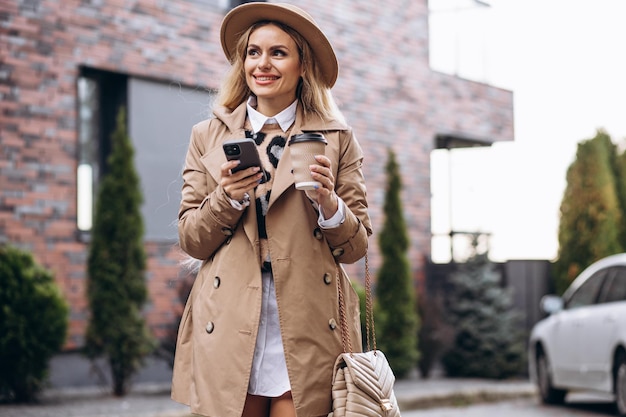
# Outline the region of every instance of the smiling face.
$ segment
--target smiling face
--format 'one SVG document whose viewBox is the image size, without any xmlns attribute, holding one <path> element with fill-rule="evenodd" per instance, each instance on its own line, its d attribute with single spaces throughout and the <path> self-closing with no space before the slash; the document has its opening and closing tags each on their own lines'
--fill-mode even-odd
<svg viewBox="0 0 626 417">
<path fill-rule="evenodd" d="M 296 98 L 296 93 L 299 81 L 303 73 L 298 47 L 290 35 L 274 24 L 267 24 L 257 28 L 250 34 L 244 62 L 244 68 L 247 85 L 257 98 L 257 110 L 267 116 L 273 116 L 289 106 Z"/>
</svg>

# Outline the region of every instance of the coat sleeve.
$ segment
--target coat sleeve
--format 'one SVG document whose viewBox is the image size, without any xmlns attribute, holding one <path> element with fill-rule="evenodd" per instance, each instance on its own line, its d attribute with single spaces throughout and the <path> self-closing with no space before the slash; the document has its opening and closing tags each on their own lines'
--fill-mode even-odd
<svg viewBox="0 0 626 417">
<path fill-rule="evenodd" d="M 336 228 L 324 229 L 324 234 L 337 261 L 341 263 L 354 263 L 363 257 L 367 251 L 368 243 L 368 238 L 372 233 L 371 222 L 369 217 L 365 182 L 362 169 L 363 159 L 363 153 L 360 146 L 351 130 L 340 132 L 339 162 L 337 168 L 335 190 L 338 195 L 345 203 L 347 208 L 344 222 Z"/>
<path fill-rule="evenodd" d="M 225 241 L 231 237 L 243 211 L 233 207 L 223 189 L 218 183 L 219 179 L 211 175 L 202 161 L 202 157 L 206 150 L 210 128 L 205 121 L 193 127 L 182 175 L 183 179 L 182 196 L 178 217 L 179 244 L 186 253 L 195 258 L 204 260 L 210 258 Z"/>
</svg>

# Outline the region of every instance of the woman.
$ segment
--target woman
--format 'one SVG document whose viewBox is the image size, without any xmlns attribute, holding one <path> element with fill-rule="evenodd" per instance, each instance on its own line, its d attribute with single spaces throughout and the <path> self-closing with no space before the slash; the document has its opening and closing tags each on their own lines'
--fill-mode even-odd
<svg viewBox="0 0 626 417">
<path fill-rule="evenodd" d="M 219 92 L 213 118 L 194 126 L 186 160 L 179 220 L 180 247 L 190 256 L 203 260 L 180 323 L 172 388 L 172 399 L 191 405 L 191 412 L 214 417 L 305 417 L 326 416 L 331 410 L 331 384 L 334 361 L 342 349 L 337 286 L 339 278 L 346 300 L 351 341 L 361 341 L 358 298 L 338 263 L 354 263 L 365 255 L 370 229 L 360 147 L 335 105 L 330 90 L 338 75 L 337 61 L 331 45 L 309 14 L 289 4 L 248 3 L 234 9 L 224 17 L 221 29 L 221 43 L 232 67 Z M 294 188 L 288 137 L 305 131 L 322 133 L 328 141 L 325 154 L 316 156 L 317 164 L 310 166 L 312 177 L 322 185 L 314 190 L 301 191 Z M 245 137 L 254 138 L 264 167 L 254 167 L 232 173 L 238 161 L 226 161 L 222 146 L 225 141 Z"/>
</svg>

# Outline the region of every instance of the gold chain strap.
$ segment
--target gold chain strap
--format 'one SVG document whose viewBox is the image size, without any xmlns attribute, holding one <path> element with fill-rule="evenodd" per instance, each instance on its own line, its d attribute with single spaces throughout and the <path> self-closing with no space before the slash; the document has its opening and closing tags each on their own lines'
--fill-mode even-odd
<svg viewBox="0 0 626 417">
<path fill-rule="evenodd" d="M 376 351 L 376 338 L 374 320 L 371 282 L 369 266 L 368 256 L 366 252 L 365 259 L 365 267 L 366 313 L 366 341 L 367 351 L 370 351 L 372 346 L 374 351 Z M 346 314 L 345 300 L 341 282 L 341 275 L 339 265 L 337 265 L 336 282 L 337 280 L 339 308 L 339 315 L 341 326 L 343 351 L 347 353 L 353 353 L 351 341 Z M 370 347 L 370 339 L 372 343 Z"/>
<path fill-rule="evenodd" d="M 369 269 L 368 256 L 366 252 L 365 259 L 365 270 L 366 274 L 365 278 L 366 296 L 366 334 L 367 338 L 366 342 L 367 346 L 367 351 L 371 350 L 370 341 L 371 341 L 373 346 L 373 350 L 376 351 L 376 338 L 374 320 L 373 309 L 372 290 L 371 286 L 372 286 Z"/>
<path fill-rule="evenodd" d="M 339 311 L 339 315 L 341 328 L 342 340 L 342 344 L 344 352 L 348 353 L 352 352 L 351 338 L 350 337 L 347 321 L 344 296 L 341 283 L 341 275 L 339 265 L 337 265 L 337 270 L 336 279 L 338 291 Z"/>
</svg>

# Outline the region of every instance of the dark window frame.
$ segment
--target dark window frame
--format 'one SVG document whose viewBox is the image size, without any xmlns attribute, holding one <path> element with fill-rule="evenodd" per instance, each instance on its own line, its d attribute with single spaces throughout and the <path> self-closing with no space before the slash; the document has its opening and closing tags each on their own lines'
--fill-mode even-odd
<svg viewBox="0 0 626 417">
<path fill-rule="evenodd" d="M 82 190 L 76 189 L 76 199 L 78 203 L 76 227 L 79 241 L 90 241 L 92 222 L 89 227 L 84 227 L 80 222 L 83 217 L 90 214 L 92 221 L 100 182 L 108 170 L 107 161 L 111 151 L 111 136 L 116 128 L 118 111 L 122 106 L 127 107 L 128 93 L 128 81 L 129 77 L 125 74 L 83 66 L 79 68 L 79 74 L 76 81 L 77 85 L 77 116 L 79 120 L 77 126 L 79 139 L 77 159 L 79 166 L 86 165 L 91 166 L 91 207 L 88 213 L 82 213 L 85 208 L 80 205 Z M 91 113 L 98 116 L 88 121 L 91 125 L 88 134 L 96 136 L 91 138 L 84 138 L 85 132 L 80 131 L 84 125 L 81 112 L 85 104 L 81 95 L 79 83 L 84 79 L 95 83 L 97 96 Z M 85 142 L 89 142 L 89 150 L 83 149 Z"/>
<path fill-rule="evenodd" d="M 99 186 L 107 171 L 107 163 L 112 147 L 111 137 L 117 126 L 117 116 L 122 106 L 127 110 L 126 127 L 135 148 L 134 163 L 141 182 L 144 201 L 141 208 L 145 224 L 145 240 L 152 242 L 174 242 L 177 238 L 175 224 L 182 185 L 181 172 L 192 126 L 210 116 L 209 108 L 215 92 L 202 86 L 185 86 L 178 82 L 130 75 L 85 67 L 80 69 L 76 82 L 77 90 L 77 126 L 78 132 L 76 186 L 77 215 L 75 224 L 78 241 L 90 242 Z M 163 165 L 159 165 L 159 159 L 165 159 Z M 159 166 L 158 172 L 154 170 L 154 164 Z M 163 128 L 154 127 L 164 123 Z M 153 142 L 154 137 L 160 138 Z"/>
</svg>

